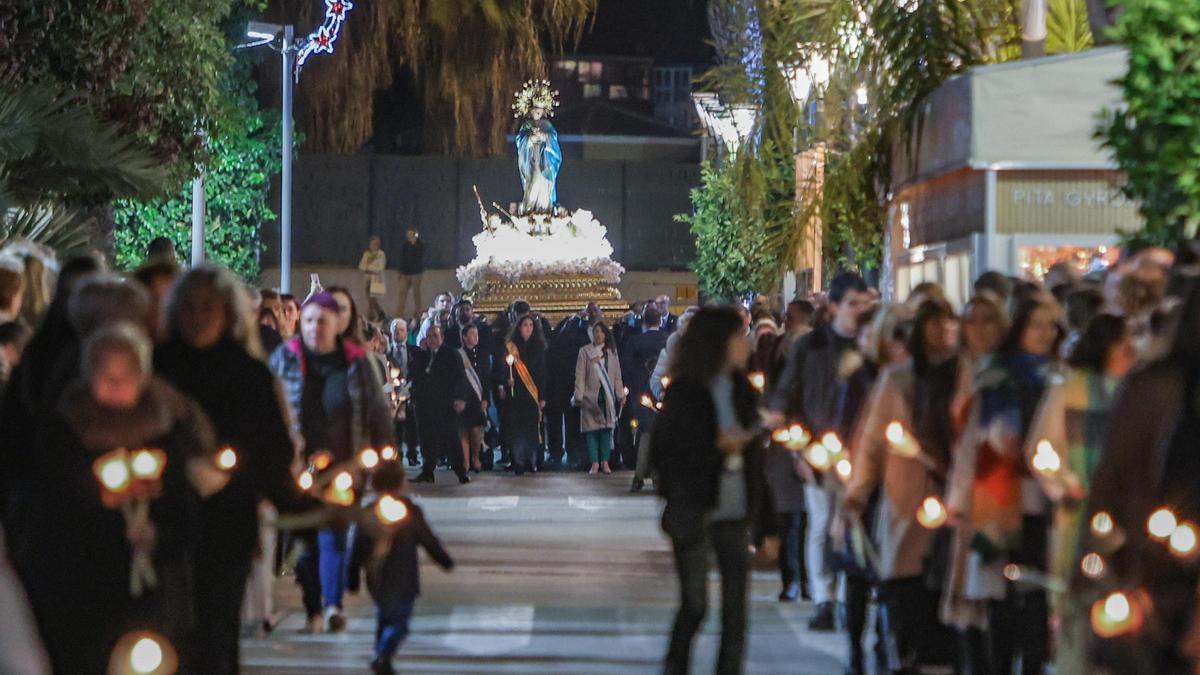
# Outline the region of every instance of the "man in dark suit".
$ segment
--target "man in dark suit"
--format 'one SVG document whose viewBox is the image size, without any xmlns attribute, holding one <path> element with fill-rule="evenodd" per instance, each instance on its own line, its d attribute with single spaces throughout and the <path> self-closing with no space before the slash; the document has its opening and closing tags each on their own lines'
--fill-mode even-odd
<svg viewBox="0 0 1200 675">
<path fill-rule="evenodd" d="M 390 335 L 392 340 L 389 346 L 387 355 L 390 366 L 398 371 L 397 376 L 402 383 L 412 383 L 412 365 L 420 358 L 418 354 L 420 350 L 407 342 L 409 328 L 405 319 L 394 319 L 390 324 Z M 418 450 L 419 442 L 418 427 L 410 388 L 408 398 L 402 402 L 394 417 L 394 432 L 396 440 L 404 444 L 409 466 L 416 466 L 418 462 Z"/>
<path fill-rule="evenodd" d="M 471 300 L 461 299 L 451 309 L 449 324 L 444 333 L 444 342 L 447 347 L 458 349 L 462 347 L 461 332 L 465 326 L 473 324 L 477 326 L 482 341 L 491 333 L 486 318 L 474 314 L 473 304 Z"/>
<path fill-rule="evenodd" d="M 670 312 L 671 300 L 670 296 L 664 294 L 658 296 L 655 300 L 655 305 L 659 311 L 660 315 L 660 329 L 668 336 L 676 331 L 677 327 L 678 316 Z"/>
<path fill-rule="evenodd" d="M 467 380 L 462 360 L 456 351 L 444 346 L 442 327 L 435 325 L 430 327 L 426 335 L 424 348 L 418 352 L 413 370 L 415 403 L 423 462 L 422 470 L 413 482 L 434 482 L 434 468 L 442 458 L 447 458 L 460 483 L 471 482 L 463 463 L 462 447 L 458 432 L 457 416 L 465 408 Z"/>
<path fill-rule="evenodd" d="M 628 402 L 622 415 L 621 426 L 628 429 L 632 418 L 637 420 L 639 433 L 648 437 L 656 413 L 641 404 L 642 394 L 650 394 L 649 381 L 658 357 L 666 343 L 668 336 L 660 327 L 662 319 L 656 304 L 647 302 L 641 317 L 643 332 L 629 336 L 620 355 L 620 362 L 623 382 L 629 390 Z M 628 468 L 636 466 L 642 453 L 628 445 L 621 447 L 623 465 Z M 646 466 L 646 457 L 641 457 L 641 463 Z"/>
</svg>

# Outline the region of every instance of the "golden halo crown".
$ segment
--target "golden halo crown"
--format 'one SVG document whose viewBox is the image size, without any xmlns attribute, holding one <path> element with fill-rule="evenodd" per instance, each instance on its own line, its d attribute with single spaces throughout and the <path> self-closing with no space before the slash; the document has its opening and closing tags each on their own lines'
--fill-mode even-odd
<svg viewBox="0 0 1200 675">
<path fill-rule="evenodd" d="M 531 110 L 536 107 L 544 108 L 547 117 L 553 116 L 555 107 L 559 105 L 557 90 L 552 90 L 549 80 L 528 80 L 521 90 L 514 94 L 514 102 L 512 106 L 514 117 L 520 118 L 529 116 Z"/>
</svg>

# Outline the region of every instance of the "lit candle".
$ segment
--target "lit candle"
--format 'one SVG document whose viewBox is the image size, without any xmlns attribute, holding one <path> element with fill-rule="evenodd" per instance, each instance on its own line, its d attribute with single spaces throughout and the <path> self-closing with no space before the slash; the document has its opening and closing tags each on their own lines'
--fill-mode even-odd
<svg viewBox="0 0 1200 675">
<path fill-rule="evenodd" d="M 1158 540 L 1166 540 L 1173 534 L 1178 524 L 1176 517 L 1170 510 L 1165 507 L 1161 507 L 1153 512 L 1147 520 L 1147 530 L 1151 537 Z"/>
<path fill-rule="evenodd" d="M 831 431 L 824 434 L 821 439 L 821 444 L 827 448 L 829 452 L 835 455 L 841 453 L 843 449 L 843 445 L 836 433 Z"/>
<path fill-rule="evenodd" d="M 944 505 L 938 496 L 931 496 L 925 498 L 918 509 L 917 516 L 918 523 L 923 527 L 930 529 L 936 529 L 944 525 L 947 519 L 947 514 Z"/>
<path fill-rule="evenodd" d="M 1111 515 L 1107 512 L 1101 511 L 1094 514 L 1090 521 L 1090 527 L 1093 534 L 1100 537 L 1105 537 L 1112 533 L 1114 525 Z"/>
<path fill-rule="evenodd" d="M 378 452 L 372 448 L 366 448 L 359 453 L 359 462 L 364 468 L 371 469 L 378 465 L 380 460 L 380 456 Z"/>
<path fill-rule="evenodd" d="M 663 390 L 668 389 L 671 383 L 671 379 L 668 375 L 663 375 L 660 380 Z"/>
<path fill-rule="evenodd" d="M 385 461 L 391 461 L 397 459 L 398 455 L 396 449 L 392 446 L 385 446 L 380 452 L 381 459 Z"/>
<path fill-rule="evenodd" d="M 760 372 L 753 372 L 748 375 L 751 386 L 760 393 L 764 391 L 766 382 L 764 373 Z"/>
<path fill-rule="evenodd" d="M 811 436 L 805 428 L 799 424 L 793 424 L 788 429 L 790 437 L 788 444 L 788 449 L 794 451 L 798 451 L 804 448 L 811 438 Z"/>
<path fill-rule="evenodd" d="M 1115 591 L 1093 603 L 1091 610 L 1091 621 L 1094 632 L 1102 638 L 1114 638 L 1137 630 L 1140 626 L 1142 613 L 1135 599 L 1123 591 Z"/>
<path fill-rule="evenodd" d="M 651 396 L 647 394 L 643 394 L 640 399 L 640 403 L 645 407 L 650 409 L 654 409 L 654 402 Z"/>
<path fill-rule="evenodd" d="M 1043 475 L 1048 477 L 1053 476 L 1061 469 L 1061 460 L 1059 455 L 1048 440 L 1042 438 L 1037 444 L 1031 462 L 1034 469 Z"/>
<path fill-rule="evenodd" d="M 350 473 L 344 471 L 337 474 L 333 483 L 334 487 L 339 491 L 347 491 L 351 489 L 354 483 L 353 478 Z"/>
<path fill-rule="evenodd" d="M 127 458 L 127 453 L 125 449 L 118 449 L 104 455 L 96 460 L 93 464 L 93 472 L 105 490 L 114 494 L 122 494 L 129 488 L 132 479 L 130 467 Z"/>
<path fill-rule="evenodd" d="M 902 456 L 912 458 L 917 456 L 920 452 L 920 447 L 902 424 L 898 421 L 891 421 L 885 429 L 885 436 L 894 452 Z"/>
<path fill-rule="evenodd" d="M 1100 555 L 1094 552 L 1090 552 L 1083 556 L 1080 562 L 1080 568 L 1083 574 L 1089 578 L 1093 579 L 1097 579 L 1104 573 L 1105 567 L 1103 560 Z"/>
<path fill-rule="evenodd" d="M 824 445 L 819 442 L 814 442 L 806 449 L 806 460 L 815 468 L 820 471 L 826 471 L 830 466 L 832 461 L 829 451 Z"/>
<path fill-rule="evenodd" d="M 835 470 L 840 479 L 844 481 L 848 481 L 852 474 L 852 464 L 847 458 L 840 458 L 835 465 Z"/>
<path fill-rule="evenodd" d="M 306 471 L 300 474 L 297 479 L 297 483 L 301 490 L 306 491 L 310 490 L 313 486 L 314 482 L 313 476 L 310 472 Z"/>
<path fill-rule="evenodd" d="M 107 672 L 134 675 L 165 675 L 176 672 L 178 668 L 178 655 L 170 643 L 164 636 L 148 631 L 137 631 L 122 636 L 114 647 Z"/>
<path fill-rule="evenodd" d="M 512 354 L 508 354 L 505 359 L 510 371 L 509 381 L 514 379 L 513 371 L 513 367 L 515 362 L 515 358 Z"/>
<path fill-rule="evenodd" d="M 791 439 L 791 434 L 789 429 L 785 428 L 781 428 L 775 430 L 772 434 L 772 440 L 777 443 L 782 444 L 788 443 Z"/>
<path fill-rule="evenodd" d="M 313 467 L 318 471 L 322 471 L 329 467 L 332 462 L 332 456 L 330 452 L 323 450 L 316 453 L 311 457 L 310 461 Z"/>
<path fill-rule="evenodd" d="M 232 448 L 226 447 L 218 453 L 217 460 L 218 467 L 227 471 L 232 469 L 237 465 L 238 457 L 236 453 Z"/>
<path fill-rule="evenodd" d="M 385 493 L 376 504 L 376 513 L 380 520 L 386 524 L 394 524 L 404 519 L 408 514 L 407 508 L 403 502 Z"/>
<path fill-rule="evenodd" d="M 1195 553 L 1197 549 L 1197 533 L 1194 525 L 1187 522 L 1183 522 L 1178 524 L 1169 537 L 1169 547 L 1172 553 L 1179 557 L 1189 557 Z"/>
</svg>

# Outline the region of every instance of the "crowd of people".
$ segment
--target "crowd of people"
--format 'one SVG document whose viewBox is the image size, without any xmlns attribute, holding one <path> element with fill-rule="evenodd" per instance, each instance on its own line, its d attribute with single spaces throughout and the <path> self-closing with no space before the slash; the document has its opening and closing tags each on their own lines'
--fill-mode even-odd
<svg viewBox="0 0 1200 675">
<path fill-rule="evenodd" d="M 895 303 L 880 303 L 879 294 L 852 271 L 835 276 L 825 296 L 787 308 L 807 318 L 780 332 L 770 311 L 703 308 L 690 317 L 667 364 L 651 455 L 666 503 L 662 524 L 673 545 L 682 598 L 665 663 L 668 673 L 688 673 L 691 642 L 707 610 L 705 583 L 711 554 L 721 572 L 721 639 L 717 672 L 739 672 L 745 643 L 748 553 L 778 552 L 783 602 L 810 597 L 817 607 L 808 627 L 815 631 L 846 630 L 850 673 L 868 672 L 865 646 L 872 597 L 877 603 L 874 645 L 876 672 L 915 673 L 931 670 L 971 674 L 1056 673 L 1192 673 L 1200 662 L 1197 592 L 1198 438 L 1200 369 L 1200 296 L 1196 248 L 1178 252 L 1150 249 L 1126 256 L 1118 266 L 1083 276 L 1066 264 L 1054 266 L 1041 283 L 985 272 L 959 313 L 936 283 L 923 283 Z"/>
<path fill-rule="evenodd" d="M 1148 249 L 1086 276 L 1059 264 L 1040 283 L 987 272 L 959 309 L 936 283 L 923 283 L 889 304 L 855 272 L 839 273 L 824 293 L 776 307 L 766 295 L 735 305 L 708 304 L 673 314 L 669 296 L 635 303 L 611 321 L 594 302 L 553 325 L 522 300 L 488 320 L 448 291 L 419 317 L 388 319 L 378 301 L 384 260 L 376 239 L 362 259 L 368 307 L 361 315 L 352 290 L 313 281 L 306 298 L 249 287 L 218 266 L 179 269 L 168 241 L 128 276 L 108 272 L 100 255 L 58 258 L 41 247 L 17 243 L 0 252 L 0 554 L 0 595 L 13 610 L 0 618 L 0 664 L 16 672 L 104 673 L 152 639 L 160 660 L 194 673 L 236 672 L 242 626 L 269 619 L 270 583 L 279 560 L 293 568 L 311 633 L 345 630 L 344 595 L 357 589 L 363 572 L 379 610 L 374 669 L 385 673 L 404 638 L 419 588 L 418 546 L 447 570 L 455 564 L 407 493 L 405 464 L 417 483 L 449 475 L 464 484 L 481 471 L 631 471 L 631 492 L 651 481 L 666 503 L 661 523 L 672 545 L 681 592 L 664 671 L 688 673 L 693 639 L 707 611 L 707 572 L 714 557 L 721 576 L 722 637 L 717 672 L 741 672 L 745 648 L 751 558 L 778 559 L 781 602 L 814 601 L 813 631 L 846 630 L 852 673 L 867 672 L 865 645 L 874 602 L 874 661 L 879 672 L 915 673 L 934 666 L 974 674 L 1025 672 L 1192 672 L 1200 656 L 1196 606 L 1200 401 L 1200 288 L 1194 280 L 1195 252 Z"/>
</svg>

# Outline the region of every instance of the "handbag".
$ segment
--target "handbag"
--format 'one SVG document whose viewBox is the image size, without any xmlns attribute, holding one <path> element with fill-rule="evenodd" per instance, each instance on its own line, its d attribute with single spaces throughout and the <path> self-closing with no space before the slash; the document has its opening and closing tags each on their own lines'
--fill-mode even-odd
<svg viewBox="0 0 1200 675">
<path fill-rule="evenodd" d="M 368 294 L 374 296 L 381 296 L 386 294 L 386 285 L 384 281 L 381 277 L 372 275 L 368 285 Z"/>
</svg>

